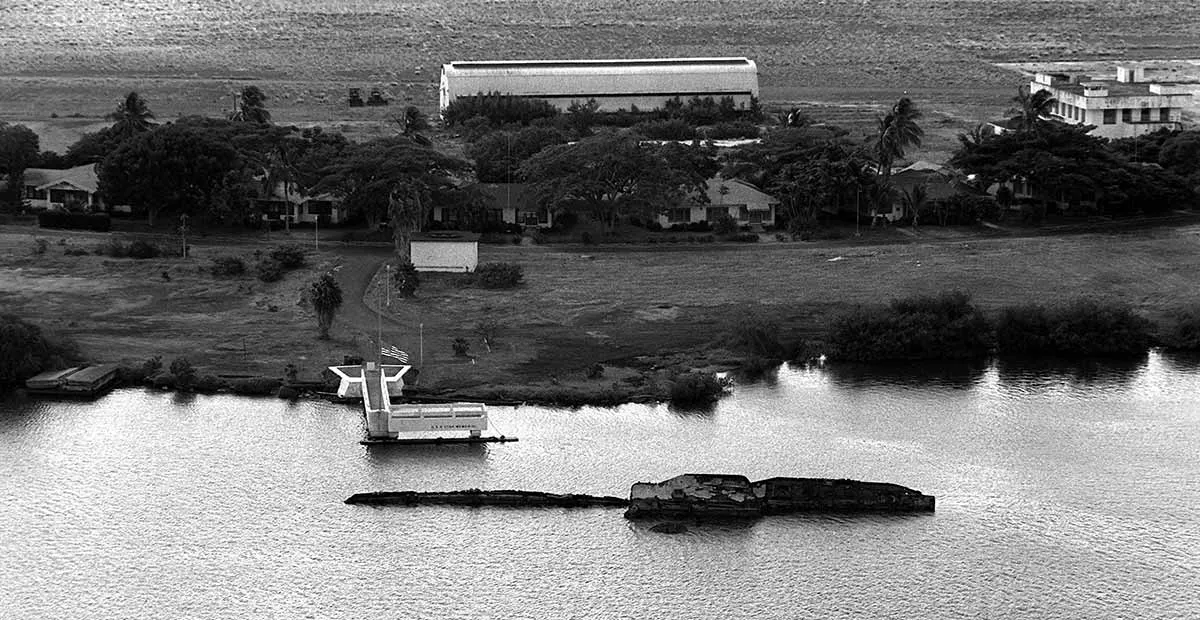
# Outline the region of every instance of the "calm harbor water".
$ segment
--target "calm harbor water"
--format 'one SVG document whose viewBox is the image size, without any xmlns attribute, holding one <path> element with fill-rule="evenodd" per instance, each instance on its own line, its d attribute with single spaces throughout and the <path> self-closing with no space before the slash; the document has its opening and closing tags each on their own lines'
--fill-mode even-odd
<svg viewBox="0 0 1200 620">
<path fill-rule="evenodd" d="M 772 382 L 744 386 L 711 411 L 679 412 L 662 405 L 564 411 L 532 407 L 492 409 L 495 425 L 521 442 L 483 446 L 364 448 L 359 411 L 343 405 L 122 390 L 93 403 L 8 400 L 0 406 L 0 618 L 926 618 L 1200 618 L 1200 362 L 1154 355 L 1138 364 L 1076 368 L 995 365 L 974 370 L 925 368 L 902 371 L 784 368 Z M 843 477 L 900 483 L 938 496 L 937 514 L 899 517 L 776 517 L 742 525 L 698 525 L 682 536 L 655 534 L 612 509 L 546 510 L 346 506 L 345 496 L 367 490 L 505 488 L 624 495 L 633 481 L 661 479 L 686 472 Z"/>
</svg>

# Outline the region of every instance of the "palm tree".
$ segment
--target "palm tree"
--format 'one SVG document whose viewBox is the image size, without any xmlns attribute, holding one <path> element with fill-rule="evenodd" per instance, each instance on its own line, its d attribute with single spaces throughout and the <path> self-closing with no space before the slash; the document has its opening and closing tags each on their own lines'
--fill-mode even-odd
<svg viewBox="0 0 1200 620">
<path fill-rule="evenodd" d="M 912 215 L 912 228 L 917 228 L 919 224 L 919 216 L 921 211 L 927 203 L 927 191 L 924 185 L 918 185 L 902 192 L 902 198 L 906 211 Z"/>
<path fill-rule="evenodd" d="M 256 86 L 246 86 L 240 94 L 238 108 L 231 116 L 231 120 L 261 124 L 269 124 L 271 120 L 270 112 L 263 106 L 267 96 Z"/>
<path fill-rule="evenodd" d="M 1014 112 L 1019 120 L 1021 131 L 1029 131 L 1035 128 L 1038 122 L 1044 117 L 1049 117 L 1053 112 L 1057 100 L 1050 91 L 1041 88 L 1036 92 L 1031 92 L 1030 86 L 1023 86 L 1018 89 L 1018 94 L 1010 100 L 1014 103 Z"/>
<path fill-rule="evenodd" d="M 343 302 L 341 289 L 332 273 L 326 272 L 310 285 L 309 297 L 317 316 L 321 339 L 328 339 L 330 329 L 337 311 Z"/>
<path fill-rule="evenodd" d="M 110 120 L 115 121 L 111 131 L 122 140 L 149 130 L 156 124 L 151 120 L 155 117 L 148 107 L 145 100 L 132 90 L 111 114 L 106 117 Z"/>
<path fill-rule="evenodd" d="M 878 131 L 873 145 L 879 169 L 880 184 L 881 188 L 890 188 L 891 168 L 896 159 L 903 157 L 907 149 L 922 146 L 923 131 L 916 122 L 922 115 L 912 100 L 906 97 L 900 99 L 892 107 L 888 114 L 878 119 Z M 890 191 L 879 191 L 878 198 L 884 202 L 876 203 L 879 211 L 890 210 Z"/>
</svg>

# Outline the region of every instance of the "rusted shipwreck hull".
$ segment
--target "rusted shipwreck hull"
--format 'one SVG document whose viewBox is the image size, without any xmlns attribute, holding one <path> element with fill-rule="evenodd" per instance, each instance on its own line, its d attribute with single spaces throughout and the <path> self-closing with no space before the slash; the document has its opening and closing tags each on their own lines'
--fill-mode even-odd
<svg viewBox="0 0 1200 620">
<path fill-rule="evenodd" d="M 935 498 L 900 485 L 839 479 L 777 477 L 755 482 L 749 481 L 745 476 L 716 474 L 684 474 L 659 483 L 637 483 L 632 486 L 629 506 L 625 514 L 626 518 L 670 518 L 693 517 L 720 518 L 755 518 L 766 515 L 812 512 L 868 512 L 887 513 L 934 512 Z"/>
</svg>

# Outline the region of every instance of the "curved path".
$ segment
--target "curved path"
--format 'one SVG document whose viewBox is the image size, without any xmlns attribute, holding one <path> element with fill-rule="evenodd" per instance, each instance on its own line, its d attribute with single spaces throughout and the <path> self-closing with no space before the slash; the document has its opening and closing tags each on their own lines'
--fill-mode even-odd
<svg viewBox="0 0 1200 620">
<path fill-rule="evenodd" d="M 389 334 L 404 327 L 389 316 L 376 311 L 374 304 L 364 299 L 369 286 L 379 268 L 394 255 L 390 245 L 368 246 L 363 245 L 345 246 L 338 250 L 344 260 L 335 275 L 343 294 L 344 303 L 335 320 L 335 324 L 360 337 L 359 353 L 366 359 L 373 359 L 375 352 L 375 344 L 378 336 L 377 329 L 381 325 L 385 344 L 389 341 Z"/>
</svg>

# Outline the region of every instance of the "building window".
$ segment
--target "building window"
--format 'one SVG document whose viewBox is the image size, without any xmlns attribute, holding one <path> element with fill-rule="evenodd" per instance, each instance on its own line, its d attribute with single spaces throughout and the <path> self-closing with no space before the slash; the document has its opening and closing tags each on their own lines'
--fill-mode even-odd
<svg viewBox="0 0 1200 620">
<path fill-rule="evenodd" d="M 1103 111 L 1103 123 L 1107 125 L 1116 124 L 1116 109 L 1107 109 Z"/>
<path fill-rule="evenodd" d="M 738 208 L 738 222 L 744 222 L 748 221 L 749 217 L 749 211 L 746 205 L 739 205 Z"/>
<path fill-rule="evenodd" d="M 25 188 L 25 198 L 32 199 L 45 200 L 47 197 L 47 190 L 44 189 L 40 190 L 35 186 L 27 185 Z"/>
<path fill-rule="evenodd" d="M 706 210 L 706 220 L 711 224 L 715 223 L 723 216 L 728 214 L 728 209 L 725 207 L 708 207 Z"/>
<path fill-rule="evenodd" d="M 1141 108 L 1140 121 L 1143 122 L 1151 122 L 1151 113 L 1150 108 Z"/>
<path fill-rule="evenodd" d="M 691 221 L 691 208 L 673 208 L 668 210 L 668 221 L 672 223 L 687 223 Z"/>
<path fill-rule="evenodd" d="M 1158 108 L 1158 122 L 1163 123 L 1167 123 L 1171 121 L 1171 108 Z"/>
<path fill-rule="evenodd" d="M 309 215 L 332 215 L 332 203 L 328 201 L 315 201 L 311 200 L 306 203 L 306 210 Z"/>
<path fill-rule="evenodd" d="M 1132 117 L 1132 110 L 1130 109 L 1126 108 L 1122 110 L 1122 122 L 1127 124 L 1133 122 Z"/>
</svg>

